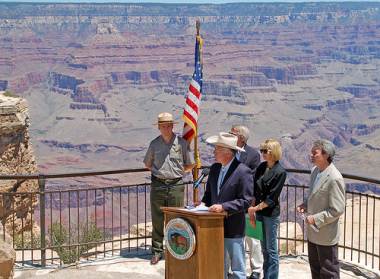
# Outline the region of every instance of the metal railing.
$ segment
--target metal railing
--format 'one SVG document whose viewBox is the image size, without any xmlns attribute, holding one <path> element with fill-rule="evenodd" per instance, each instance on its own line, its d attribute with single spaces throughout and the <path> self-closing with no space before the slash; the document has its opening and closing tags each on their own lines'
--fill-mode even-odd
<svg viewBox="0 0 380 279">
<path fill-rule="evenodd" d="M 17 254 L 17 262 L 22 265 L 44 266 L 49 265 L 60 265 L 81 260 L 87 260 L 132 252 L 148 253 L 150 246 L 150 204 L 149 199 L 150 183 L 130 183 L 96 187 L 91 181 L 84 184 L 68 187 L 64 181 L 57 184 L 66 186 L 64 190 L 59 186 L 50 187 L 48 182 L 53 180 L 102 177 L 113 175 L 124 175 L 139 174 L 146 179 L 149 174 L 146 169 L 131 169 L 99 172 L 41 175 L 15 175 L 0 176 L 0 180 L 38 180 L 39 191 L 29 192 L 0 193 L 1 216 L 6 216 L 6 211 L 14 209 L 18 203 L 28 200 L 35 201 L 29 203 L 28 213 L 21 218 L 14 214 L 8 219 L 2 218 L 2 229 L 13 236 L 12 241 Z M 347 202 L 345 213 L 341 220 L 341 236 L 339 246 L 340 258 L 364 265 L 373 269 L 380 269 L 380 180 L 344 174 L 347 186 L 346 196 Z M 308 186 L 291 182 L 285 185 L 281 195 L 281 223 L 278 238 L 280 254 L 305 254 L 307 239 L 304 222 L 296 211 L 296 207 L 307 196 Z M 288 169 L 290 176 L 288 181 L 307 181 L 309 171 L 305 170 Z M 186 182 L 185 203 L 192 203 L 192 181 Z M 370 192 L 356 191 L 360 187 L 374 191 Z M 39 228 L 33 227 L 33 223 L 39 224 Z M 114 179 L 110 179 L 110 184 L 115 184 Z M 4 240 L 7 234 L 3 234 Z"/>
</svg>

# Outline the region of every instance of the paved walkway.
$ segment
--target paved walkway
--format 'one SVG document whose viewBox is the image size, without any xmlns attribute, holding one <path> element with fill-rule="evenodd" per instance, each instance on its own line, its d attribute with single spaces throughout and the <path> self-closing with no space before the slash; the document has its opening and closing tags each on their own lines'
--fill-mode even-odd
<svg viewBox="0 0 380 279">
<path fill-rule="evenodd" d="M 65 278 L 76 279 L 96 279 L 100 278 L 121 279 L 140 279 L 144 278 L 159 279 L 163 279 L 165 272 L 165 262 L 161 261 L 155 266 L 150 265 L 149 260 L 149 256 L 137 255 L 128 257 L 119 257 L 97 260 L 92 262 L 82 263 L 78 265 L 55 269 L 48 268 L 44 269 L 26 268 L 20 269 L 16 268 L 15 273 L 15 278 L 20 279 L 43 279 L 54 278 L 61 279 Z M 303 257 L 283 257 L 280 261 L 280 274 L 279 278 L 284 279 L 291 279 L 298 278 L 307 279 L 311 278 L 308 263 Z M 347 270 L 341 270 L 341 279 L 364 278 L 380 278 L 380 277 L 369 277 L 359 276 Z"/>
</svg>

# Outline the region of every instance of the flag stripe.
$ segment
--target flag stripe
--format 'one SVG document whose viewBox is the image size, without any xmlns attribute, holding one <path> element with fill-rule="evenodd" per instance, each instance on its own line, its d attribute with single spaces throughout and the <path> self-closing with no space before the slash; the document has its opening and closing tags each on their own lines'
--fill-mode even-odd
<svg viewBox="0 0 380 279">
<path fill-rule="evenodd" d="M 192 110 L 187 110 L 184 113 L 191 121 L 196 127 L 198 116 L 198 114 Z"/>
<path fill-rule="evenodd" d="M 193 129 L 190 129 L 189 131 L 184 134 L 184 137 L 193 139 L 193 138 L 195 134 Z"/>
<path fill-rule="evenodd" d="M 201 89 L 201 88 L 199 84 L 196 80 L 195 81 L 193 77 L 190 83 L 190 86 L 193 86 L 199 93 Z"/>
<path fill-rule="evenodd" d="M 191 85 L 190 83 L 189 90 L 190 92 L 194 94 L 197 98 L 200 98 L 200 94 L 199 90 L 195 87 L 193 83 Z"/>
<path fill-rule="evenodd" d="M 186 125 L 187 125 L 189 129 L 193 129 L 195 132 L 196 128 L 196 127 L 192 121 L 185 116 L 184 115 L 184 120 Z"/>
<path fill-rule="evenodd" d="M 185 109 L 189 110 L 190 107 L 196 114 L 197 114 L 196 119 L 198 118 L 198 105 L 194 103 L 192 99 L 191 98 L 187 98 L 186 103 L 188 107 Z"/>
<path fill-rule="evenodd" d="M 188 99 L 191 99 L 193 103 L 197 105 L 198 107 L 200 103 L 200 99 L 190 92 L 188 94 Z"/>
<path fill-rule="evenodd" d="M 188 134 L 190 132 L 188 131 L 193 131 L 195 135 L 196 128 L 191 122 L 190 120 L 188 123 L 185 123 L 186 131 L 185 129 L 184 134 Z"/>
<path fill-rule="evenodd" d="M 184 111 L 184 115 L 186 119 L 187 118 L 190 122 L 191 123 L 187 122 L 187 123 L 192 126 L 192 125 L 196 125 L 197 122 L 193 117 L 188 111 Z"/>
</svg>

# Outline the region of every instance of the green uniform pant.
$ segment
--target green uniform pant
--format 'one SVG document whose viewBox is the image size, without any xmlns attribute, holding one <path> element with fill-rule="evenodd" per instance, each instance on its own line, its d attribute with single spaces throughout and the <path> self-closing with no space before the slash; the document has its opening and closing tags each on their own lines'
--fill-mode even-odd
<svg viewBox="0 0 380 279">
<path fill-rule="evenodd" d="M 160 207 L 183 207 L 184 203 L 184 188 L 183 181 L 181 180 L 174 184 L 168 185 L 152 179 L 150 198 L 151 208 L 152 224 L 153 228 L 152 237 L 152 252 L 155 254 L 164 252 L 163 251 L 164 225 L 164 215 Z"/>
</svg>

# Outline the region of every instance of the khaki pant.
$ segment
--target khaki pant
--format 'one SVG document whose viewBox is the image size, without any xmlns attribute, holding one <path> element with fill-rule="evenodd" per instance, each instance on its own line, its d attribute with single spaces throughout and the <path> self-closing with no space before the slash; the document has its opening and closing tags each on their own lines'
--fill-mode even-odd
<svg viewBox="0 0 380 279">
<path fill-rule="evenodd" d="M 152 250 L 153 254 L 163 253 L 164 224 L 164 215 L 160 207 L 183 207 L 184 203 L 184 188 L 183 181 L 181 180 L 174 184 L 168 185 L 152 179 L 150 197 L 151 211 L 153 231 L 152 234 Z"/>
</svg>

